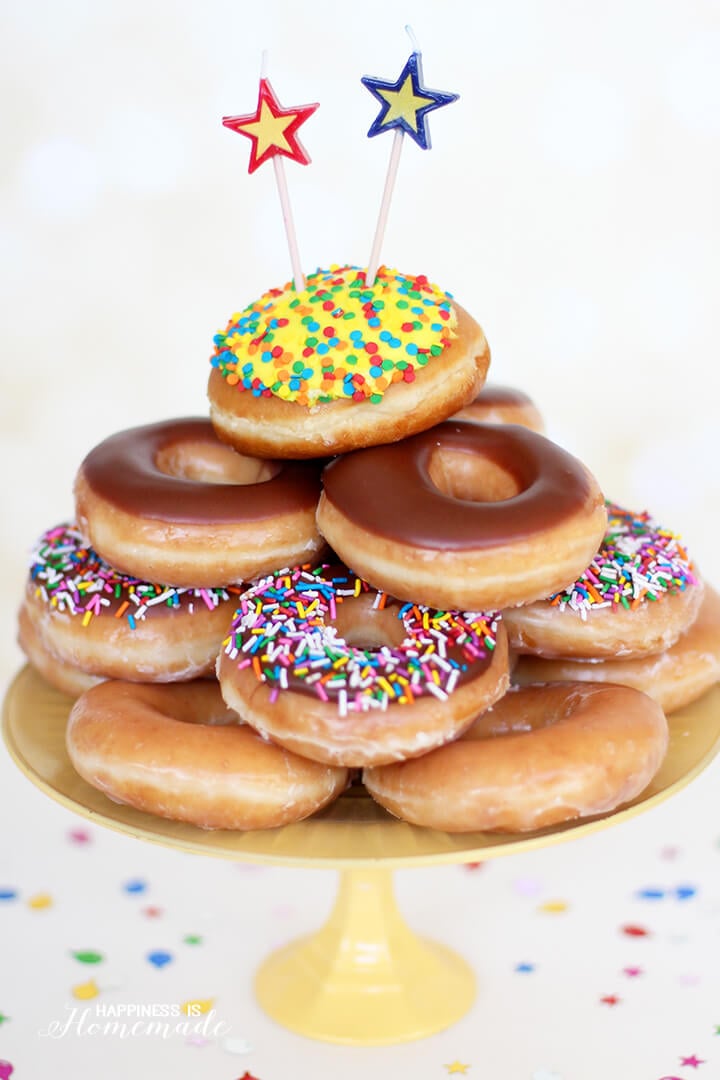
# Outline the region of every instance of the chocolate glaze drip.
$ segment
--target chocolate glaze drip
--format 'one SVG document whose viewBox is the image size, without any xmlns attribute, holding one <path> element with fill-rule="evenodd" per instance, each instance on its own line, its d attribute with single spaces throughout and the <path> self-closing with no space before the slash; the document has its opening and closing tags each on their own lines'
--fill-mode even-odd
<svg viewBox="0 0 720 1080">
<path fill-rule="evenodd" d="M 584 466 L 574 457 L 541 435 L 516 425 L 494 425 L 451 420 L 401 442 L 357 451 L 334 460 L 323 471 L 324 494 L 332 505 L 358 527 L 381 538 L 431 550 L 464 551 L 490 548 L 533 536 L 568 520 L 591 499 L 591 480 Z M 496 502 L 480 502 L 452 497 L 440 491 L 430 478 L 429 465 L 433 451 L 438 449 L 479 455 L 507 471 L 513 477 L 520 490 L 516 496 Z"/>
<path fill-rule="evenodd" d="M 204 482 L 168 475 L 157 467 L 158 454 L 183 442 L 204 443 L 215 448 L 221 445 L 209 420 L 200 417 L 167 421 L 127 430 L 109 437 L 92 450 L 80 467 L 88 484 L 96 494 L 126 513 L 165 522 L 208 525 L 260 520 L 312 508 L 317 503 L 320 488 L 319 475 L 321 462 L 279 462 L 280 471 L 268 481 L 250 484 L 228 484 Z"/>
</svg>

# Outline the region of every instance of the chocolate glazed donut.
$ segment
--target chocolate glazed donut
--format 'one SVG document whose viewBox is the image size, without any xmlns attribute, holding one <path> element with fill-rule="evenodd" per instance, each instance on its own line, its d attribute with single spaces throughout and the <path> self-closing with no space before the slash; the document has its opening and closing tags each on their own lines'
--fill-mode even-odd
<svg viewBox="0 0 720 1080">
<path fill-rule="evenodd" d="M 315 527 L 314 516 L 319 494 L 319 463 L 276 462 L 244 457 L 221 443 L 208 419 L 194 418 L 161 422 L 121 432 L 103 441 L 84 459 L 75 482 L 77 522 L 98 553 L 120 571 L 175 586 L 218 586 L 233 583 L 287 565 L 310 560 L 324 547 Z"/>
<path fill-rule="evenodd" d="M 323 470 L 323 492 L 318 509 L 318 528 L 339 555 L 375 586 L 404 599 L 445 608 L 501 607 L 527 603 L 565 587 L 592 559 L 604 535 L 606 512 L 599 485 L 583 464 L 549 440 L 522 427 L 449 421 L 400 443 L 359 451 L 334 460 Z"/>
</svg>

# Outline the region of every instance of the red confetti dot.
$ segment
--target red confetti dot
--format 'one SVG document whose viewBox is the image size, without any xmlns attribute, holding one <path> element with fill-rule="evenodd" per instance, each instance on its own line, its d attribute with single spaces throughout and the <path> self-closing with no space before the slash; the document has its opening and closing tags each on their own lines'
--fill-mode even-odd
<svg viewBox="0 0 720 1080">
<path fill-rule="evenodd" d="M 330 326 L 323 328 L 323 335 L 327 338 L 332 338 L 335 334 L 335 329 Z"/>
<path fill-rule="evenodd" d="M 372 355 L 378 352 L 378 347 L 376 343 L 372 342 L 368 342 L 364 347 L 366 352 Z"/>
<path fill-rule="evenodd" d="M 277 358 L 282 356 L 283 352 L 282 346 L 278 345 L 272 348 L 271 353 L 272 357 Z"/>
<path fill-rule="evenodd" d="M 277 326 L 278 328 L 287 326 L 289 321 L 287 318 L 279 318 L 275 321 L 277 321 Z"/>
<path fill-rule="evenodd" d="M 330 311 L 334 308 L 335 304 L 331 299 L 324 301 L 322 306 L 324 311 Z"/>
<path fill-rule="evenodd" d="M 315 350 L 311 347 L 306 347 L 302 352 L 303 357 L 308 357 L 312 355 L 314 351 Z"/>
<path fill-rule="evenodd" d="M 621 929 L 624 934 L 635 937 L 650 936 L 650 932 L 644 927 L 632 924 L 626 924 Z"/>
<path fill-rule="evenodd" d="M 409 322 L 404 322 L 401 327 L 402 331 L 406 333 L 412 332 L 414 328 L 413 323 Z"/>
<path fill-rule="evenodd" d="M 403 372 L 403 380 L 407 383 L 411 383 L 415 381 L 415 373 L 412 368 L 408 367 Z"/>
</svg>

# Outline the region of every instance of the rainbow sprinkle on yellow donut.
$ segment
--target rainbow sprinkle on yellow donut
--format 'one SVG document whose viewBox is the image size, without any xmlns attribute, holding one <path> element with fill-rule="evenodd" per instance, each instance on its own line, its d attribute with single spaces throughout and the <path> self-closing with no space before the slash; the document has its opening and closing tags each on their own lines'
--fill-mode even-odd
<svg viewBox="0 0 720 1080">
<path fill-rule="evenodd" d="M 416 371 L 445 350 L 455 336 L 456 317 L 449 293 L 443 292 L 423 275 L 414 277 L 380 266 L 373 287 L 366 287 L 364 271 L 357 267 L 333 267 L 310 274 L 304 291 L 297 293 L 291 283 L 269 291 L 231 319 L 225 331 L 214 336 L 215 350 L 210 362 L 229 383 L 258 397 L 275 396 L 283 400 L 307 406 L 341 400 L 380 402 L 385 391 L 395 382 L 414 382 Z"/>
</svg>

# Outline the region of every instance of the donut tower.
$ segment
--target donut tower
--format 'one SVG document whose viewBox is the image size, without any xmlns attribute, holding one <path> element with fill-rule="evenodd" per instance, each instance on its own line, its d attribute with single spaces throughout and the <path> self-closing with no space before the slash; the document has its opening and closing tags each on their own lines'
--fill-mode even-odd
<svg viewBox="0 0 720 1080">
<path fill-rule="evenodd" d="M 68 753 L 80 775 L 118 802 L 205 828 L 269 829 L 308 817 L 358 782 L 389 812 L 414 824 L 450 831 L 526 831 L 612 810 L 640 794 L 662 763 L 669 739 L 665 713 L 701 695 L 720 675 L 720 598 L 702 582 L 679 538 L 649 517 L 612 504 L 586 466 L 543 435 L 542 417 L 525 393 L 485 383 L 491 355 L 482 329 L 470 313 L 424 274 L 403 273 L 380 263 L 382 238 L 405 136 L 429 149 L 428 113 L 458 96 L 424 86 L 420 52 L 415 47 L 397 80 L 362 78 L 381 108 L 368 136 L 392 130 L 394 143 L 368 266 L 339 265 L 302 273 L 282 158 L 310 162 L 296 132 L 319 106 L 282 107 L 263 68 L 256 113 L 224 118 L 224 126 L 251 139 L 250 172 L 272 159 L 294 276 L 247 305 L 214 338 L 208 387 L 209 417 L 168 420 L 111 435 L 89 452 L 76 474 L 74 519 L 48 529 L 35 545 L 19 620 L 20 645 L 43 678 L 74 699 L 67 730 Z"/>
</svg>

